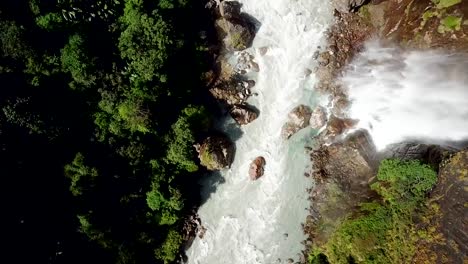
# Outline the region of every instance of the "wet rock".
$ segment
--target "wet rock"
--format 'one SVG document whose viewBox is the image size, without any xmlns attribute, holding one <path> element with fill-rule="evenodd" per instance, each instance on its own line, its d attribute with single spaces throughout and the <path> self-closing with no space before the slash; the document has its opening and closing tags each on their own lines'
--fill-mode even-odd
<svg viewBox="0 0 468 264">
<path fill-rule="evenodd" d="M 226 49 L 233 51 L 238 51 L 243 50 L 251 46 L 255 33 L 255 27 L 247 15 L 240 13 L 240 3 L 233 1 L 225 1 L 221 3 L 220 10 L 221 18 L 217 19 L 215 24 L 219 36 L 224 44 Z"/>
<path fill-rule="evenodd" d="M 357 124 L 357 121 L 352 119 L 348 119 L 336 118 L 338 117 L 332 115 L 327 125 L 327 135 L 333 137 L 342 134 L 344 131 L 353 127 Z"/>
<path fill-rule="evenodd" d="M 201 225 L 198 231 L 198 237 L 201 239 L 203 239 L 205 234 L 207 230 L 205 227 Z"/>
<path fill-rule="evenodd" d="M 255 158 L 253 162 L 250 164 L 249 169 L 249 176 L 252 181 L 256 180 L 262 176 L 263 176 L 264 172 L 264 167 L 266 163 L 265 159 L 263 157 L 259 156 L 260 157 Z"/>
<path fill-rule="evenodd" d="M 207 138 L 200 144 L 199 151 L 199 155 L 200 163 L 209 170 L 219 170 L 227 168 L 231 165 L 234 153 L 234 146 L 232 142 L 228 138 L 219 136 L 212 136 Z"/>
<path fill-rule="evenodd" d="M 282 131 L 282 136 L 284 139 L 288 139 L 294 134 L 300 130 L 308 126 L 309 124 L 312 112 L 310 108 L 310 107 L 303 105 L 299 105 L 291 111 L 288 115 L 288 119 L 287 123 L 283 126 Z"/>
<path fill-rule="evenodd" d="M 266 55 L 267 51 L 268 53 L 269 48 L 267 47 L 260 47 L 259 50 L 259 54 L 262 56 Z"/>
<path fill-rule="evenodd" d="M 440 163 L 443 159 L 443 158 L 456 151 L 455 149 L 449 147 L 445 147 L 437 145 L 433 145 L 417 143 L 413 142 L 401 142 L 403 143 L 391 144 L 378 154 L 380 159 L 395 158 L 403 160 L 419 160 L 422 162 L 430 165 L 434 168 L 438 168 Z"/>
<path fill-rule="evenodd" d="M 322 127 L 326 124 L 327 120 L 327 116 L 326 111 L 324 107 L 318 106 L 312 111 L 309 123 L 310 123 L 310 126 L 314 129 L 318 129 Z"/>
<path fill-rule="evenodd" d="M 250 71 L 259 72 L 259 65 L 254 60 L 254 56 L 251 54 L 245 51 L 244 51 L 239 54 L 239 55 L 237 59 L 237 63 L 235 67 L 235 71 L 239 73 L 244 72 L 246 73 Z"/>
<path fill-rule="evenodd" d="M 258 117 L 258 113 L 251 107 L 247 105 L 234 105 L 231 110 L 230 113 L 231 117 L 240 125 L 245 125 L 252 122 L 253 121 Z"/>
</svg>

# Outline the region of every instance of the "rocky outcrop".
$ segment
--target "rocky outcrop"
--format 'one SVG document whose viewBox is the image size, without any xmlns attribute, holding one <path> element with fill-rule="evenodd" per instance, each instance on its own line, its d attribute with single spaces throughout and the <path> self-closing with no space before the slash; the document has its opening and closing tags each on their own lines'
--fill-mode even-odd
<svg viewBox="0 0 468 264">
<path fill-rule="evenodd" d="M 419 143 L 409 142 L 404 142 L 400 143 L 394 144 L 387 146 L 383 151 L 379 153 L 379 159 L 382 160 L 382 159 L 395 158 L 403 160 L 419 160 L 424 163 L 431 165 L 433 168 L 437 169 L 439 165 L 444 158 L 450 154 L 455 152 L 456 150 L 449 147 L 445 147 L 438 145 L 423 144 Z"/>
<path fill-rule="evenodd" d="M 240 80 L 240 78 L 232 77 L 228 80 L 220 80 L 209 90 L 213 97 L 220 101 L 225 103 L 229 105 L 236 105 L 242 104 L 252 95 L 251 88 L 255 85 L 255 81 L 251 80 Z"/>
<path fill-rule="evenodd" d="M 223 42 L 226 49 L 233 51 L 239 51 L 248 48 L 251 44 L 255 35 L 255 27 L 250 20 L 248 16 L 240 12 L 240 3 L 233 1 L 221 1 L 220 12 L 221 16 L 216 22 L 216 26 L 219 38 Z"/>
<path fill-rule="evenodd" d="M 244 74 L 251 71 L 255 72 L 259 72 L 260 70 L 259 65 L 254 60 L 254 56 L 251 54 L 245 51 L 244 51 L 239 54 L 239 55 L 237 59 L 237 63 L 235 67 L 235 71 L 240 74 Z"/>
<path fill-rule="evenodd" d="M 339 135 L 351 128 L 357 124 L 357 121 L 352 119 L 340 118 L 335 117 L 337 116 L 332 115 L 327 125 L 327 136 L 331 136 L 334 137 Z"/>
<path fill-rule="evenodd" d="M 326 125 L 327 121 L 327 116 L 326 111 L 323 107 L 319 106 L 312 111 L 309 123 L 312 128 L 314 129 L 318 129 Z"/>
<path fill-rule="evenodd" d="M 263 176 L 264 172 L 264 167 L 266 163 L 265 158 L 260 156 L 260 157 L 255 158 L 252 162 L 249 167 L 249 176 L 251 180 L 256 180 L 262 176 Z"/>
<path fill-rule="evenodd" d="M 288 119 L 287 123 L 283 126 L 282 131 L 282 137 L 285 139 L 289 139 L 292 135 L 296 133 L 300 130 L 308 126 L 311 118 L 312 111 L 309 106 L 304 105 L 300 105 L 296 107 L 288 114 Z"/>
<path fill-rule="evenodd" d="M 466 263 L 468 252 L 468 212 L 467 208 L 468 194 L 468 148 L 448 156 L 442 160 L 439 172 L 437 183 L 430 195 L 430 206 L 427 206 L 433 210 L 427 213 L 426 222 L 419 223 L 430 236 L 438 238 L 436 239 L 419 241 L 414 263 Z"/>
<path fill-rule="evenodd" d="M 252 122 L 253 121 L 258 117 L 258 114 L 255 109 L 247 105 L 235 105 L 231 108 L 230 113 L 231 117 L 240 125 L 245 125 Z"/>
<path fill-rule="evenodd" d="M 212 136 L 207 138 L 198 146 L 197 150 L 199 154 L 200 164 L 207 168 L 209 170 L 219 170 L 224 169 L 230 167 L 233 159 L 234 153 L 234 146 L 232 142 L 228 138 L 220 136 Z"/>
<path fill-rule="evenodd" d="M 376 164 L 375 147 L 369 134 L 365 131 L 359 130 L 345 138 L 342 142 L 338 142 L 330 145 L 321 145 L 311 152 L 312 170 L 311 174 L 315 182 L 315 186 L 310 191 L 313 202 L 310 209 L 311 216 L 307 220 L 304 230 L 314 242 L 315 245 L 319 245 L 327 240 L 329 236 L 347 214 L 353 212 L 359 203 L 365 201 L 370 198 L 373 194 L 369 187 L 368 183 L 375 173 Z"/>
</svg>

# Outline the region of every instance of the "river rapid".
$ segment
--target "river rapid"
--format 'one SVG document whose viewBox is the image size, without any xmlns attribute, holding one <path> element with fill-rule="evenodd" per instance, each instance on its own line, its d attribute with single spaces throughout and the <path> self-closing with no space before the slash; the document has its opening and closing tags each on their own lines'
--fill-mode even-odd
<svg viewBox="0 0 468 264">
<path fill-rule="evenodd" d="M 241 0 L 242 11 L 256 18 L 260 23 L 252 48 L 246 50 L 255 56 L 255 60 L 259 65 L 260 71 L 255 77 L 256 85 L 252 91 L 259 94 L 248 101 L 260 110 L 259 118 L 252 123 L 241 128 L 241 137 L 231 118 L 227 119 L 222 126 L 224 131 L 236 142 L 236 155 L 231 168 L 208 176 L 203 180 L 202 194 L 207 199 L 198 212 L 204 226 L 207 230 L 203 239 L 196 238 L 191 247 L 187 250 L 188 262 L 195 264 L 255 264 L 286 263 L 289 258 L 299 261 L 299 253 L 305 248 L 300 242 L 305 239 L 301 226 L 307 215 L 309 204 L 306 188 L 311 186 L 311 181 L 304 176 L 309 160 L 304 147 L 315 131 L 308 129 L 299 132 L 287 141 L 281 138 L 281 128 L 286 121 L 288 112 L 301 103 L 314 107 L 319 100 L 313 90 L 316 79 L 314 74 L 306 75 L 307 69 L 313 69 L 316 63 L 312 57 L 318 46 L 325 44 L 325 32 L 333 20 L 332 9 L 326 1 L 312 0 Z M 249 164 L 256 156 L 263 156 L 266 160 L 265 175 L 253 183 L 248 176 Z M 268 47 L 267 53 L 262 56 L 259 52 L 259 47 Z"/>
</svg>

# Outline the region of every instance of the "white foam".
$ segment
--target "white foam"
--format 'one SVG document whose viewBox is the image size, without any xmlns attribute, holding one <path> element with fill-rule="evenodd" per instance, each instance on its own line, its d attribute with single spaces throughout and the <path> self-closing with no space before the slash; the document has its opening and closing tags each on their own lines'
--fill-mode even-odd
<svg viewBox="0 0 468 264">
<path fill-rule="evenodd" d="M 315 76 L 305 77 L 305 70 L 314 66 L 313 55 L 318 45 L 323 44 L 325 31 L 332 19 L 332 11 L 327 1 L 311 0 L 241 0 L 243 11 L 258 19 L 261 23 L 250 52 L 253 52 L 260 69 L 254 89 L 259 95 L 249 101 L 260 110 L 259 118 L 252 123 L 242 128 L 243 136 L 236 141 L 237 152 L 231 169 L 221 172 L 226 182 L 218 185 L 216 191 L 210 194 L 209 199 L 199 209 L 203 224 L 208 230 L 203 239 L 196 238 L 192 246 L 187 252 L 189 263 L 200 264 L 266 264 L 275 263 L 279 257 L 284 261 L 291 257 L 298 260 L 296 255 L 304 248 L 300 243 L 304 238 L 300 224 L 306 219 L 308 203 L 305 188 L 312 183 L 302 175 L 309 160 L 304 150 L 305 137 L 298 134 L 287 142 L 281 139 L 281 128 L 285 122 L 289 111 L 300 103 L 312 104 L 314 96 L 311 90 L 315 82 Z M 248 179 L 248 168 L 250 163 L 256 156 L 263 156 L 266 160 L 265 175 L 254 183 Z M 268 54 L 261 56 L 258 51 L 258 47 L 269 46 Z M 230 128 L 231 119 L 225 123 L 225 130 L 230 133 Z M 209 185 L 210 177 L 204 185 Z M 283 234 L 288 233 L 287 239 Z"/>
<path fill-rule="evenodd" d="M 409 51 L 405 52 L 395 47 L 383 47 L 377 42 L 370 42 L 366 48 L 354 61 L 342 79 L 344 86 L 348 88 L 348 93 L 352 103 L 349 113 L 350 117 L 360 119 L 359 126 L 369 130 L 378 149 L 382 149 L 389 144 L 411 139 L 426 141 L 456 141 L 468 138 L 468 56 L 461 54 L 451 54 L 440 51 Z"/>
</svg>

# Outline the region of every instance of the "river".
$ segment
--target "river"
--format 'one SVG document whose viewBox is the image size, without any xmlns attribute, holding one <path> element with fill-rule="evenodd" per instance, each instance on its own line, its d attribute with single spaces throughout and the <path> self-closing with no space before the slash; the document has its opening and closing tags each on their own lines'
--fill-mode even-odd
<svg viewBox="0 0 468 264">
<path fill-rule="evenodd" d="M 243 11 L 256 18 L 261 24 L 254 40 L 253 47 L 247 50 L 253 54 L 260 67 L 260 71 L 255 77 L 256 85 L 252 91 L 259 94 L 248 101 L 260 110 L 260 117 L 252 123 L 241 128 L 243 134 L 239 139 L 231 118 L 223 123 L 224 131 L 236 140 L 236 155 L 231 168 L 220 172 L 223 182 L 216 184 L 214 193 L 212 184 L 217 175 L 208 175 L 203 182 L 202 195 L 209 195 L 206 202 L 201 206 L 198 212 L 207 231 L 203 239 L 196 238 L 193 244 L 187 253 L 189 263 L 198 264 L 255 264 L 286 263 L 289 258 L 299 261 L 299 254 L 304 247 L 300 242 L 305 239 L 301 226 L 307 215 L 309 205 L 306 188 L 311 186 L 312 181 L 304 176 L 309 160 L 304 147 L 315 131 L 304 129 L 287 141 L 281 139 L 281 128 L 286 121 L 288 112 L 301 103 L 314 107 L 319 101 L 313 90 L 316 79 L 313 73 L 307 76 L 306 71 L 315 67 L 315 62 L 312 57 L 318 46 L 325 44 L 325 32 L 332 21 L 332 10 L 327 1 L 311 0 L 241 0 Z M 256 156 L 262 156 L 266 158 L 265 176 L 254 182 L 249 180 L 248 173 L 249 164 Z M 259 54 L 259 47 L 268 47 L 267 53 L 263 56 Z"/>
</svg>

